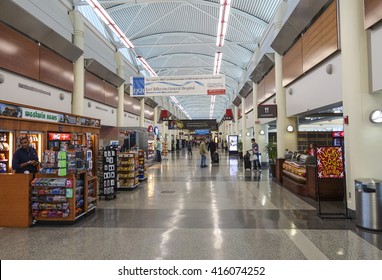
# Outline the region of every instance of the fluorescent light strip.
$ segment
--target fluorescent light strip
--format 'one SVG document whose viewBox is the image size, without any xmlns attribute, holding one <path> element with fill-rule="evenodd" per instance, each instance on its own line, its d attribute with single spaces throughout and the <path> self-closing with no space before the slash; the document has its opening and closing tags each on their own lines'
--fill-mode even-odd
<svg viewBox="0 0 382 280">
<path fill-rule="evenodd" d="M 149 71 L 152 76 L 157 77 L 157 76 L 156 72 L 152 69 L 145 59 L 141 56 L 137 56 L 137 58 L 141 63 L 146 70 Z"/>
<path fill-rule="evenodd" d="M 113 32 L 121 41 L 127 48 L 134 48 L 134 46 L 132 43 L 125 35 L 116 24 L 106 11 L 97 0 L 85 0 L 92 8 L 105 24 L 108 25 Z"/>
<path fill-rule="evenodd" d="M 222 59 L 222 54 L 221 52 L 217 52 L 215 55 L 214 73 L 214 75 L 218 75 L 220 72 L 221 65 Z"/>
<path fill-rule="evenodd" d="M 218 25 L 218 30 L 217 35 L 216 46 L 220 47 L 224 45 L 224 42 L 227 29 L 228 21 L 230 10 L 231 0 L 220 0 L 220 5 L 221 5 L 220 9 Z"/>
</svg>

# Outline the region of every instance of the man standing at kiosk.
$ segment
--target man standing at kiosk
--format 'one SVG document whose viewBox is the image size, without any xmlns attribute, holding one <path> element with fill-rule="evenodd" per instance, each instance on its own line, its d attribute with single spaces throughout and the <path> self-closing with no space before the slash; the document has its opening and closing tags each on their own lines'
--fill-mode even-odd
<svg viewBox="0 0 382 280">
<path fill-rule="evenodd" d="M 20 138 L 20 143 L 21 147 L 14 153 L 12 161 L 12 169 L 17 173 L 36 173 L 37 171 L 37 166 L 39 162 L 39 161 L 36 150 L 33 148 L 29 146 L 29 141 L 28 137 L 24 136 Z"/>
</svg>

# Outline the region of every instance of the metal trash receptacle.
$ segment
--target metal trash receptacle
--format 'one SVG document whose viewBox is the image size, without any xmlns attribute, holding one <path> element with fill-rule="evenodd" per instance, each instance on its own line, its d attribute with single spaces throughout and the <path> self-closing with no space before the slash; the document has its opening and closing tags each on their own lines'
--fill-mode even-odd
<svg viewBox="0 0 382 280">
<path fill-rule="evenodd" d="M 356 213 L 356 225 L 363 228 L 375 230 L 382 230 L 382 180 L 368 178 L 355 179 L 355 191 Z"/>
</svg>

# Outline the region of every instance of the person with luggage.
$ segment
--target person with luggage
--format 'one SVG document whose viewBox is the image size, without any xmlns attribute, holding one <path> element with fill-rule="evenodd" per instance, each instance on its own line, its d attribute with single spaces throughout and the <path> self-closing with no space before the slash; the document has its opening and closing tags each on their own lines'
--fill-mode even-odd
<svg viewBox="0 0 382 280">
<path fill-rule="evenodd" d="M 189 155 L 193 156 L 192 155 L 192 140 L 189 140 L 187 143 L 188 156 Z"/>
<path fill-rule="evenodd" d="M 251 139 L 252 144 L 253 160 L 252 159 L 253 165 L 253 170 L 257 170 L 261 172 L 262 171 L 261 168 L 259 149 L 259 147 L 254 138 Z"/>
<path fill-rule="evenodd" d="M 207 153 L 206 145 L 205 141 L 207 140 L 203 139 L 202 139 L 200 144 L 199 149 L 201 157 L 201 166 L 202 168 L 207 167 L 206 160 L 206 156 L 208 152 Z"/>
<path fill-rule="evenodd" d="M 208 149 L 210 151 L 211 159 L 212 160 L 214 155 L 216 151 L 216 144 L 213 140 L 212 138 L 209 142 Z"/>
</svg>

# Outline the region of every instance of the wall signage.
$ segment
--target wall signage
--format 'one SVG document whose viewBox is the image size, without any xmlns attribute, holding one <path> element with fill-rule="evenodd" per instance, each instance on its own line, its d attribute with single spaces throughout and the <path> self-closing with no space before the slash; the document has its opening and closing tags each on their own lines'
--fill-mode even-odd
<svg viewBox="0 0 382 280">
<path fill-rule="evenodd" d="M 62 123 L 66 123 L 79 126 L 83 126 L 100 127 L 101 125 L 99 119 L 95 119 L 84 117 L 77 116 L 69 114 L 65 114 L 59 113 L 22 106 L 6 103 L 0 103 L 0 117 L 5 117 L 18 118 L 38 121 L 47 122 Z"/>
<path fill-rule="evenodd" d="M 257 117 L 260 118 L 276 118 L 277 116 L 277 105 L 271 104 L 267 104 L 269 105 L 258 105 L 257 109 L 258 109 L 257 113 L 258 113 Z"/>
</svg>

